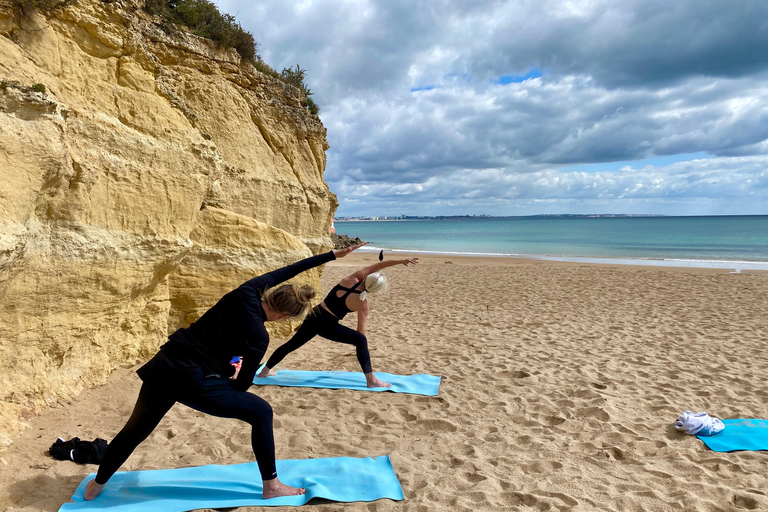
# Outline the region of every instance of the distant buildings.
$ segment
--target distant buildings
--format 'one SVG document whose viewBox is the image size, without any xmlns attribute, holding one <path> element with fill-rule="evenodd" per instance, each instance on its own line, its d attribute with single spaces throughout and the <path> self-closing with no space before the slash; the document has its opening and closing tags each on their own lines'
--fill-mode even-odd
<svg viewBox="0 0 768 512">
<path fill-rule="evenodd" d="M 335 217 L 334 221 L 383 221 L 406 220 L 452 219 L 467 219 L 490 218 L 521 219 L 528 218 L 603 218 L 636 217 L 663 217 L 667 215 L 645 214 L 544 214 L 525 216 L 494 216 L 482 214 L 483 215 L 423 216 L 404 215 L 396 216 L 367 216 L 345 217 Z"/>
<path fill-rule="evenodd" d="M 333 221 L 371 221 L 394 220 L 402 220 L 410 217 L 402 216 L 360 216 L 356 217 L 335 217 Z"/>
<path fill-rule="evenodd" d="M 366 216 L 344 217 L 334 217 L 334 221 L 382 221 L 405 220 L 416 220 L 439 219 L 477 218 L 493 218 L 495 217 L 483 214 L 484 215 L 444 216 L 417 216 L 411 215 L 389 216 Z"/>
</svg>

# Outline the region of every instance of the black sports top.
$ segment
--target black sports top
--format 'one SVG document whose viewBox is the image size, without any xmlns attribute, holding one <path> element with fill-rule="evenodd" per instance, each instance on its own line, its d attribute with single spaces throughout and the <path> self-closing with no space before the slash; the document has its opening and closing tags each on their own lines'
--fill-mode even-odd
<svg viewBox="0 0 768 512">
<path fill-rule="evenodd" d="M 187 328 L 181 328 L 169 336 L 169 340 L 160 350 L 172 362 L 178 376 L 200 369 L 206 374 L 218 374 L 225 378 L 234 374 L 234 367 L 228 363 L 234 356 L 242 356 L 243 362 L 237 378 L 230 384 L 237 389 L 244 390 L 250 386 L 269 343 L 269 336 L 265 327 L 266 315 L 261 305 L 262 295 L 266 289 L 281 283 L 307 270 L 336 259 L 333 251 L 308 258 L 249 280 L 236 289 L 226 294 L 198 320 Z"/>
<path fill-rule="evenodd" d="M 353 293 L 359 294 L 363 291 L 355 289 L 363 282 L 358 282 L 351 288 L 347 288 L 337 284 L 324 299 L 324 303 L 330 312 L 339 319 L 342 319 L 345 315 L 351 311 L 346 304 L 346 298 Z M 341 290 L 346 292 L 341 296 L 337 296 L 337 292 Z"/>
</svg>

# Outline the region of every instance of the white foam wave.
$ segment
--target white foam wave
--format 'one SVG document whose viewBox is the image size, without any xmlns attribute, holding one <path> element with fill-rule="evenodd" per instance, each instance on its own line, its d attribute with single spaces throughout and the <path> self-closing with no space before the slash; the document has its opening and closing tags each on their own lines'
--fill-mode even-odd
<svg viewBox="0 0 768 512">
<path fill-rule="evenodd" d="M 425 254 L 453 256 L 505 257 L 539 259 L 543 260 L 582 263 L 612 264 L 652 266 L 730 269 L 736 273 L 746 270 L 763 270 L 768 271 L 768 262 L 720 260 L 686 259 L 675 259 L 611 258 L 560 256 L 550 256 L 530 255 L 514 253 L 497 253 L 458 251 L 448 251 L 405 249 L 396 249 L 367 245 L 358 250 L 362 252 L 378 252 L 382 250 L 386 252 L 395 253 Z"/>
</svg>

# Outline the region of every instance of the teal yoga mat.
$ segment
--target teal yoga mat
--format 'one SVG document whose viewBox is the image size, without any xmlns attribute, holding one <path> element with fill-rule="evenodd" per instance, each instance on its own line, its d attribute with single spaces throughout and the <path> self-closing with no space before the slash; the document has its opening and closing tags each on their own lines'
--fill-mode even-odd
<svg viewBox="0 0 768 512">
<path fill-rule="evenodd" d="M 696 436 L 700 439 L 713 451 L 726 452 L 743 450 L 750 451 L 768 450 L 768 420 L 752 419 L 728 419 L 722 420 L 726 428 L 719 433 L 712 436 Z"/>
<path fill-rule="evenodd" d="M 306 487 L 306 495 L 274 498 L 262 500 L 262 483 L 256 462 L 233 465 L 212 465 L 176 469 L 117 472 L 94 501 L 84 501 L 83 494 L 87 484 L 96 474 L 91 474 L 82 481 L 72 497 L 73 502 L 62 505 L 58 512 L 82 511 L 117 512 L 182 512 L 204 508 L 226 508 L 246 506 L 299 506 L 316 497 L 340 502 L 372 501 L 385 498 L 403 500 L 403 492 L 388 456 L 364 458 L 348 457 L 277 461 L 278 476 L 283 483 L 297 487 Z"/>
<path fill-rule="evenodd" d="M 393 384 L 388 388 L 367 388 L 364 374 L 360 372 L 318 371 L 303 371 L 278 369 L 276 376 L 262 378 L 254 377 L 254 385 L 273 385 L 282 386 L 356 390 L 380 392 L 385 391 L 432 396 L 437 396 L 441 377 L 425 374 L 407 375 L 407 376 L 376 372 L 374 374 L 378 379 Z"/>
</svg>

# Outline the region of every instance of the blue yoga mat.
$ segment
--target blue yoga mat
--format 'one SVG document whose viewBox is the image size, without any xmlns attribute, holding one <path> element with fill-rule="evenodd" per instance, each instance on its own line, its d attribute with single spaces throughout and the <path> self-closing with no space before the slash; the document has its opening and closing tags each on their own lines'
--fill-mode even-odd
<svg viewBox="0 0 768 512">
<path fill-rule="evenodd" d="M 283 483 L 297 487 L 306 487 L 306 494 L 299 496 L 280 497 L 267 500 L 262 500 L 262 483 L 256 462 L 233 465 L 212 465 L 176 469 L 116 472 L 98 497 L 92 501 L 85 501 L 83 495 L 87 484 L 96 474 L 91 474 L 82 481 L 72 497 L 73 502 L 62 505 L 58 512 L 79 511 L 139 512 L 182 512 L 205 508 L 226 508 L 246 506 L 299 506 L 316 497 L 340 502 L 372 501 L 384 498 L 403 500 L 403 492 L 388 456 L 370 458 L 353 458 L 349 457 L 277 461 L 278 476 Z"/>
<path fill-rule="evenodd" d="M 441 378 L 437 376 L 422 374 L 404 376 L 386 373 L 375 372 L 374 375 L 381 380 L 393 384 L 388 388 L 367 388 L 365 374 L 359 372 L 277 370 L 277 375 L 263 378 L 254 377 L 254 385 L 275 385 L 280 386 L 359 390 L 379 392 L 385 391 L 432 396 L 437 396 Z"/>
<path fill-rule="evenodd" d="M 722 420 L 726 428 L 719 433 L 712 436 L 696 436 L 700 439 L 713 451 L 724 452 L 743 450 L 753 451 L 764 450 L 768 450 L 768 420 L 752 419 L 728 419 Z"/>
</svg>

